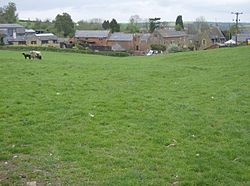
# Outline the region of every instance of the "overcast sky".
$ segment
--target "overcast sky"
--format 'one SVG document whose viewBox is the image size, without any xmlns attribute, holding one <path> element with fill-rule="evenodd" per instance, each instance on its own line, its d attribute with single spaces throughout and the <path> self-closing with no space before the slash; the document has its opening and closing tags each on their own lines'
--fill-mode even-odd
<svg viewBox="0 0 250 186">
<path fill-rule="evenodd" d="M 19 19 L 29 19 L 34 20 L 37 18 L 42 20 L 47 19 L 53 20 L 56 16 L 58 14 L 65 12 L 69 13 L 74 21 L 85 20 L 89 20 L 93 18 L 101 18 L 102 20 L 115 18 L 119 22 L 128 22 L 131 15 L 138 15 L 142 18 L 161 17 L 163 21 L 175 21 L 178 15 L 183 15 L 183 21 L 193 21 L 200 16 L 204 16 L 207 21 L 226 22 L 231 22 L 234 17 L 230 12 L 235 11 L 243 12 L 244 14 L 240 16 L 241 22 L 250 22 L 250 0 L 126 0 L 122 1 L 116 0 L 39 0 L 41 1 L 33 0 L 12 0 L 16 5 L 18 10 L 17 11 L 19 15 Z M 9 0 L 0 0 L 0 5 L 1 7 L 8 4 Z"/>
</svg>

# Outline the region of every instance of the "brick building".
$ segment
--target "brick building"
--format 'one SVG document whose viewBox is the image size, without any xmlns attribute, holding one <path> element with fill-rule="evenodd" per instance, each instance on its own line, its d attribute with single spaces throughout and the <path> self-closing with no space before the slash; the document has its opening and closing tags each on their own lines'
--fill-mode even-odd
<svg viewBox="0 0 250 186">
<path fill-rule="evenodd" d="M 118 32 L 114 32 L 116 33 L 112 33 L 108 39 L 108 45 L 111 46 L 113 51 L 124 51 L 133 50 L 134 48 L 133 38 L 133 34 Z"/>
<path fill-rule="evenodd" d="M 108 39 L 111 33 L 110 31 L 102 30 L 77 30 L 75 33 L 74 41 L 72 42 L 77 42 L 77 41 L 81 43 L 81 44 L 85 44 L 97 46 L 108 46 Z"/>
</svg>

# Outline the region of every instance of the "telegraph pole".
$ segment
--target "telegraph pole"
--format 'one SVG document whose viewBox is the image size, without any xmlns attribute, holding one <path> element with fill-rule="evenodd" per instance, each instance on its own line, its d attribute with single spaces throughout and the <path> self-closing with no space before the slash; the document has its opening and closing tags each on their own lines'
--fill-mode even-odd
<svg viewBox="0 0 250 186">
<path fill-rule="evenodd" d="M 235 19 L 236 23 L 236 42 L 235 40 L 236 43 L 236 47 L 237 45 L 237 39 L 238 29 L 239 15 L 244 13 L 240 12 L 232 12 L 230 13 L 236 15 L 236 21 Z"/>
</svg>

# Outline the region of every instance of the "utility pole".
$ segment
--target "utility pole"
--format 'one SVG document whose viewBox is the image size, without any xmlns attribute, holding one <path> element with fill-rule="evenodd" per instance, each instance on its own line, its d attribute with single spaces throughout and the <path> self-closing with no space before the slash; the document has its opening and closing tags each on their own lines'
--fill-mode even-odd
<svg viewBox="0 0 250 186">
<path fill-rule="evenodd" d="M 239 15 L 244 13 L 240 12 L 232 12 L 230 13 L 236 15 L 236 21 L 235 19 L 236 23 L 236 42 L 235 40 L 236 43 L 236 47 L 237 45 L 237 39 L 238 29 Z"/>
</svg>

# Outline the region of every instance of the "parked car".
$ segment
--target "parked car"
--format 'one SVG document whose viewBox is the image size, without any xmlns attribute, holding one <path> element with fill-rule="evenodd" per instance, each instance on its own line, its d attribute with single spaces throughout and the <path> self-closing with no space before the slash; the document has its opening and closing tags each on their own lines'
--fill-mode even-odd
<svg viewBox="0 0 250 186">
<path fill-rule="evenodd" d="M 154 55 L 161 53 L 162 53 L 162 51 L 160 52 L 156 50 L 149 50 L 149 52 L 145 55 L 149 56 Z"/>
</svg>

